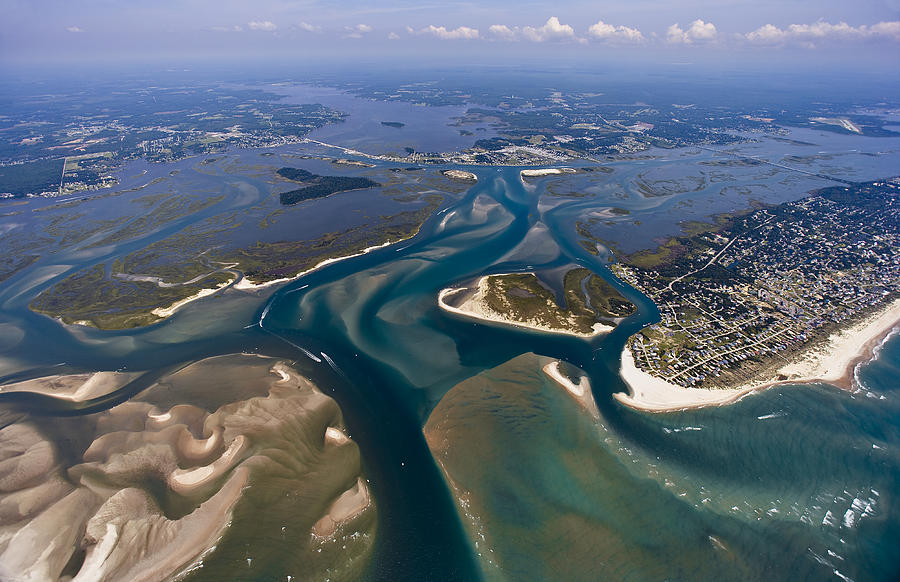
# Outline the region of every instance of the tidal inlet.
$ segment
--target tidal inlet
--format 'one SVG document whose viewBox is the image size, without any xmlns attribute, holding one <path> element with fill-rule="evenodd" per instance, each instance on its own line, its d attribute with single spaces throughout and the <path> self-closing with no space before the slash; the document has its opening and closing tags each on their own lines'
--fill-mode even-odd
<svg viewBox="0 0 900 582">
<path fill-rule="evenodd" d="M 540 6 L 539 18 L 488 2 L 475 11 L 461 5 L 304 6 L 260 0 L 252 7 L 199 1 L 178 7 L 75 3 L 44 11 L 13 2 L 0 23 L 0 384 L 0 580 L 13 582 L 186 581 L 488 581 L 782 581 L 890 582 L 900 579 L 900 149 L 897 14 L 888 7 L 794 6 L 789 13 L 740 0 L 721 6 L 657 5 L 652 19 L 642 4 Z"/>
</svg>

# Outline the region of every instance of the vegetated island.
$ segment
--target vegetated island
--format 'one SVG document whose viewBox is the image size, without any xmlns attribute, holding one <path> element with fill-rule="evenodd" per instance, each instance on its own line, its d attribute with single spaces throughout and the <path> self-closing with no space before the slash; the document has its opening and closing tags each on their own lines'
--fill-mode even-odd
<svg viewBox="0 0 900 582">
<path fill-rule="evenodd" d="M 303 201 L 321 198 L 337 193 L 353 190 L 363 189 L 381 186 L 381 184 L 365 177 L 325 176 L 318 175 L 308 171 L 296 168 L 284 167 L 276 171 L 279 176 L 292 181 L 306 184 L 304 187 L 289 191 L 280 194 L 280 201 L 282 205 L 292 205 Z"/>
<path fill-rule="evenodd" d="M 406 124 L 401 122 L 393 121 L 381 121 L 381 125 L 385 126 L 399 129 L 405 127 Z"/>
<path fill-rule="evenodd" d="M 717 217 L 717 224 L 668 241 L 657 250 L 623 257 L 612 270 L 656 302 L 663 320 L 632 337 L 623 354 L 622 374 L 632 393 L 615 395 L 623 404 L 653 412 L 732 402 L 745 394 L 778 384 L 823 381 L 850 389 L 855 365 L 870 356 L 875 346 L 900 322 L 900 177 L 818 190 L 806 198 L 741 214 Z"/>
<path fill-rule="evenodd" d="M 477 182 L 477 175 L 471 172 L 455 169 L 445 170 L 440 172 L 445 176 L 452 179 L 461 181 L 472 182 Z"/>
<path fill-rule="evenodd" d="M 600 277 L 583 268 L 574 268 L 565 274 L 563 282 L 563 300 L 559 301 L 553 292 L 542 284 L 533 273 L 492 275 L 481 277 L 474 285 L 443 289 L 438 298 L 440 308 L 452 313 L 504 325 L 523 327 L 546 332 L 567 334 L 583 337 L 591 337 L 612 331 L 623 318 L 634 313 L 636 307 Z"/>
</svg>

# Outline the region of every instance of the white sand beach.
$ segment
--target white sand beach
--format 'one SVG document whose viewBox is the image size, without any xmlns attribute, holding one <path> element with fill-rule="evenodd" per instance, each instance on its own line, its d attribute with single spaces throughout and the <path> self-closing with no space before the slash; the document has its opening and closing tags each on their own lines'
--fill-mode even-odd
<svg viewBox="0 0 900 582">
<path fill-rule="evenodd" d="M 366 254 L 373 251 L 407 240 L 408 238 L 395 241 L 389 241 L 382 244 L 368 247 L 359 252 L 354 254 L 326 259 L 318 263 L 313 267 L 297 274 L 297 276 L 282 278 L 262 283 L 252 283 L 245 277 L 233 285 L 233 288 L 242 291 L 254 291 L 276 285 L 290 282 L 324 267 L 330 264 Z"/>
<path fill-rule="evenodd" d="M 576 173 L 576 169 L 565 167 L 561 168 L 528 169 L 520 171 L 521 178 L 537 177 L 541 177 L 553 175 L 567 174 Z"/>
<path fill-rule="evenodd" d="M 621 376 L 629 388 L 629 393 L 617 393 L 613 396 L 623 404 L 636 409 L 653 412 L 661 412 L 728 404 L 737 401 L 747 395 L 776 385 L 824 382 L 849 390 L 853 388 L 854 371 L 857 365 L 870 359 L 876 346 L 894 329 L 900 326 L 900 299 L 897 299 L 858 323 L 831 335 L 826 341 L 808 349 L 795 360 L 780 368 L 774 378 L 753 384 L 740 386 L 733 389 L 712 389 L 684 388 L 653 376 L 637 368 L 631 351 L 626 347 L 622 355 Z"/>
<path fill-rule="evenodd" d="M 201 290 L 196 294 L 176 302 L 165 308 L 155 308 L 150 313 L 164 319 L 172 315 L 177 311 L 186 305 L 202 298 L 213 294 L 233 283 L 235 279 L 229 279 L 228 281 L 219 286 L 212 288 L 206 288 Z"/>
</svg>

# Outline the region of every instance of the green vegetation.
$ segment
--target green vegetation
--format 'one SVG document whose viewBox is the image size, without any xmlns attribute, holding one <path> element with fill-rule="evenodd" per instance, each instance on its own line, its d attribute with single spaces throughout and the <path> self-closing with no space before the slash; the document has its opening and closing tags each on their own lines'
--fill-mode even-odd
<svg viewBox="0 0 900 582">
<path fill-rule="evenodd" d="M 592 273 L 586 269 L 580 268 L 568 272 L 564 280 L 564 286 L 567 301 L 570 305 L 583 300 L 586 291 L 587 302 L 586 308 L 591 310 L 601 319 L 610 319 L 626 317 L 634 313 L 637 307 L 626 299 L 611 285 L 601 277 Z"/>
<path fill-rule="evenodd" d="M 152 311 L 219 285 L 243 272 L 249 281 L 260 283 L 297 275 L 327 259 L 351 255 L 371 247 L 412 237 L 445 198 L 432 190 L 454 191 L 454 184 L 434 171 L 404 181 L 401 174 L 392 174 L 383 193 L 386 200 L 396 199 L 403 204 L 398 211 L 379 216 L 376 209 L 365 207 L 362 224 L 303 240 L 275 238 L 289 233 L 286 222 L 292 220 L 291 208 L 280 206 L 275 198 L 265 198 L 256 205 L 239 212 L 230 211 L 192 222 L 190 226 L 101 265 L 77 272 L 52 286 L 32 302 L 31 307 L 37 312 L 69 322 L 86 322 L 102 329 L 127 328 L 154 323 L 160 319 Z M 0 263 L 0 277 L 9 277 L 59 246 L 115 244 L 153 236 L 159 229 L 220 202 L 222 196 L 207 193 L 181 194 L 171 190 L 134 197 L 118 220 L 92 221 L 82 202 L 53 206 L 55 212 L 46 216 L 44 229 L 33 231 L 14 230 L 0 238 L 0 243 L 8 259 Z M 320 178 L 309 171 L 287 168 L 279 175 L 304 180 Z"/>
<path fill-rule="evenodd" d="M 534 274 L 514 274 L 489 276 L 486 281 L 487 287 L 484 300 L 491 310 L 511 320 L 535 324 L 548 328 L 579 333 L 592 333 L 594 324 L 601 323 L 614 326 L 619 319 L 634 313 L 635 307 L 600 277 L 583 268 L 577 268 L 566 273 L 564 280 L 564 290 L 565 306 L 560 305 L 552 291 L 542 285 Z"/>
<path fill-rule="evenodd" d="M 302 182 L 314 179 L 316 175 L 309 171 L 297 168 L 287 167 L 282 167 L 276 171 L 276 174 L 288 180 L 299 182 Z"/>
<path fill-rule="evenodd" d="M 308 186 L 279 194 L 281 205 L 292 205 L 303 201 L 326 197 L 332 194 L 346 191 L 376 187 L 382 185 L 377 182 L 364 177 L 322 176 L 301 169 L 285 167 L 278 170 L 277 174 L 289 180 L 309 184 Z"/>
<path fill-rule="evenodd" d="M 11 194 L 15 197 L 21 197 L 32 193 L 55 192 L 59 190 L 64 163 L 62 158 L 48 159 L 25 163 L 0 166 L 0 194 Z"/>
<path fill-rule="evenodd" d="M 91 245 L 97 247 L 117 243 L 139 237 L 170 222 L 201 211 L 224 200 L 224 196 L 212 196 L 204 198 L 199 196 L 183 194 L 181 195 L 151 195 L 137 199 L 137 202 L 147 208 L 151 206 L 159 198 L 164 199 L 148 214 L 140 216 L 128 223 L 121 229 Z"/>
<path fill-rule="evenodd" d="M 192 284 L 163 287 L 151 282 L 141 281 L 130 281 L 106 276 L 104 264 L 74 274 L 39 295 L 30 305 L 32 310 L 53 317 L 58 317 L 66 323 L 86 322 L 100 329 L 125 329 L 148 325 L 160 320 L 152 311 L 159 307 L 165 307 L 195 294 L 203 289 L 222 286 L 234 277 L 226 273 L 215 273 Z"/>
<path fill-rule="evenodd" d="M 354 228 L 326 234 L 316 239 L 294 241 L 260 242 L 250 247 L 217 254 L 215 260 L 237 264 L 251 282 L 260 283 L 290 277 L 314 267 L 323 260 L 355 254 L 367 248 L 401 240 L 414 236 L 422 224 L 443 201 L 443 196 L 433 194 L 425 198 L 427 205 L 417 210 L 382 216 L 375 226 L 367 228 Z"/>
<path fill-rule="evenodd" d="M 28 255 L 23 257 L 3 255 L 0 259 L 0 282 L 5 281 L 24 269 L 31 265 L 41 257 L 38 255 Z"/>
<path fill-rule="evenodd" d="M 647 197 L 662 197 L 690 192 L 696 192 L 702 190 L 706 185 L 706 179 L 702 176 L 683 176 L 678 178 L 664 179 L 651 179 L 646 173 L 639 175 L 635 182 L 637 188 L 641 194 Z"/>
</svg>

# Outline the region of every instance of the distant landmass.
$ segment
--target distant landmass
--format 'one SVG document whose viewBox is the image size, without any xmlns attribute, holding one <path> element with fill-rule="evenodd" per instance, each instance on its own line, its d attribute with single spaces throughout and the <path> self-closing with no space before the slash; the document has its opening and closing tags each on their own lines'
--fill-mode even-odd
<svg viewBox="0 0 900 582">
<path fill-rule="evenodd" d="M 401 122 L 391 121 L 382 121 L 381 124 L 385 126 L 391 127 L 399 129 L 405 126 L 405 124 Z"/>
</svg>

